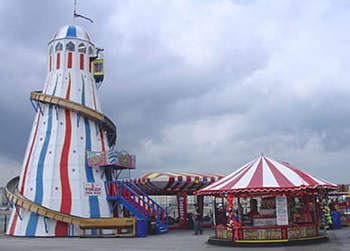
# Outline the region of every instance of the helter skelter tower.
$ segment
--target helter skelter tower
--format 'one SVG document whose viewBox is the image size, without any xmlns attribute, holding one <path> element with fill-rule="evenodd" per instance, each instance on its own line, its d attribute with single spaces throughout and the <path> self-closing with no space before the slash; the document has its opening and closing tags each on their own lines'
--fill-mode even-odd
<svg viewBox="0 0 350 251">
<path fill-rule="evenodd" d="M 113 123 L 101 113 L 101 109 L 97 94 L 96 82 L 93 73 L 94 62 L 97 58 L 99 50 L 92 42 L 87 32 L 77 25 L 68 25 L 56 32 L 48 44 L 48 60 L 47 75 L 43 92 L 31 92 L 31 100 L 37 112 L 26 151 L 18 187 L 18 192 L 27 199 L 45 208 L 63 213 L 63 214 L 89 218 L 112 217 L 103 187 L 106 176 L 101 174 L 101 167 L 90 167 L 87 162 L 86 151 L 107 151 L 114 146 L 116 139 L 116 129 Z M 28 236 L 70 236 L 74 231 L 78 233 L 78 226 L 71 225 L 31 211 L 16 205 L 11 215 L 7 235 Z M 86 193 L 87 188 L 92 188 L 96 192 L 92 195 Z"/>
</svg>

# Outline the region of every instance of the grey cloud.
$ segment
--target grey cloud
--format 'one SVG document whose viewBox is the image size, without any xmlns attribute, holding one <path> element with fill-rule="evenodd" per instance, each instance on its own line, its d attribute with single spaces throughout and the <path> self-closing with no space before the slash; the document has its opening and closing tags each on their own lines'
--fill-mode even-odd
<svg viewBox="0 0 350 251">
<path fill-rule="evenodd" d="M 349 161 L 349 104 L 350 89 L 348 81 L 349 57 L 349 7 L 345 2 L 323 1 L 311 1 L 306 3 L 301 1 L 173 1 L 165 4 L 157 1 L 89 1 L 78 1 L 78 12 L 93 18 L 94 24 L 79 20 L 74 21 L 87 30 L 95 43 L 105 48 L 105 82 L 98 92 L 104 113 L 116 123 L 119 135 L 117 148 L 127 150 L 137 155 L 137 170 L 132 173 L 134 177 L 149 171 L 187 171 L 229 173 L 263 153 L 273 158 L 287 161 L 304 170 L 338 183 L 348 183 L 349 177 L 344 169 Z M 2 120 L 0 125 L 1 137 L 0 154 L 8 161 L 18 163 L 22 161 L 34 116 L 29 100 L 29 91 L 41 89 L 45 81 L 47 42 L 58 28 L 72 22 L 72 1 L 13 1 L 7 1 L 0 5 L 0 30 L 3 35 L 0 40 L 0 53 L 5 59 L 0 64 L 3 97 L 0 101 Z M 13 124 L 19 117 L 21 122 Z"/>
</svg>

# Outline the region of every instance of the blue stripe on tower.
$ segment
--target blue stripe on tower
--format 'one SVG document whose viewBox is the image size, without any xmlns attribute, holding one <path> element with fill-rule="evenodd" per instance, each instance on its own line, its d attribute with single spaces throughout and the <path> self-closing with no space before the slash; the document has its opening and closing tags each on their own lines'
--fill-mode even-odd
<svg viewBox="0 0 350 251">
<path fill-rule="evenodd" d="M 40 205 L 42 204 L 43 194 L 43 172 L 45 159 L 50 139 L 52 127 L 52 105 L 49 106 L 48 118 L 48 122 L 44 143 L 41 150 L 39 158 L 38 167 L 37 165 L 36 184 L 35 197 L 34 202 Z M 26 236 L 34 236 L 36 231 L 36 228 L 38 223 L 39 215 L 35 213 L 31 213 L 31 214 L 27 227 L 26 232 Z"/>
<path fill-rule="evenodd" d="M 67 30 L 66 37 L 76 37 L 76 27 L 73 25 L 69 25 L 68 29 Z"/>
<path fill-rule="evenodd" d="M 98 218 L 100 217 L 100 213 L 99 204 L 97 196 L 89 196 L 90 216 L 92 218 Z M 84 120 L 86 131 L 86 150 L 90 151 L 91 149 L 91 131 L 89 121 L 86 117 Z M 91 167 L 89 167 L 87 162 L 85 159 L 85 167 L 87 179 L 88 182 L 95 182 L 94 176 L 93 175 L 93 171 Z M 82 95 L 81 102 L 82 100 L 82 105 L 85 105 L 85 85 L 83 75 L 82 76 Z M 96 230 L 93 230 L 93 234 L 95 234 Z"/>
</svg>

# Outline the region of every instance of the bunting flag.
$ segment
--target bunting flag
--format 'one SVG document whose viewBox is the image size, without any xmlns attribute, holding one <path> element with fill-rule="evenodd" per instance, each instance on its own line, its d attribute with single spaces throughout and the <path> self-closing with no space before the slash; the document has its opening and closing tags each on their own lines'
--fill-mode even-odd
<svg viewBox="0 0 350 251">
<path fill-rule="evenodd" d="M 74 13 L 74 18 L 82 18 L 91 22 L 92 24 L 93 22 L 93 20 L 85 16 L 78 14 L 75 12 Z"/>
</svg>

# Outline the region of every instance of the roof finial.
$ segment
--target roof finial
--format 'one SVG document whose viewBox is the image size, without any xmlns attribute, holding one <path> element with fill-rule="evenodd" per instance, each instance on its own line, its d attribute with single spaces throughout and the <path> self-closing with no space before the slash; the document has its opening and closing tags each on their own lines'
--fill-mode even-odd
<svg viewBox="0 0 350 251">
<path fill-rule="evenodd" d="M 85 16 L 81 15 L 76 12 L 76 0 L 74 0 L 74 5 L 73 20 L 73 24 L 75 19 L 75 18 L 79 17 L 89 21 L 92 23 L 93 23 L 93 20 Z"/>
<path fill-rule="evenodd" d="M 262 151 L 261 155 L 264 156 L 263 152 Z"/>
</svg>

